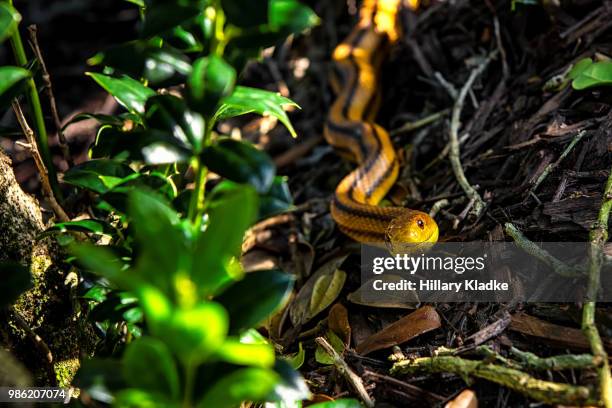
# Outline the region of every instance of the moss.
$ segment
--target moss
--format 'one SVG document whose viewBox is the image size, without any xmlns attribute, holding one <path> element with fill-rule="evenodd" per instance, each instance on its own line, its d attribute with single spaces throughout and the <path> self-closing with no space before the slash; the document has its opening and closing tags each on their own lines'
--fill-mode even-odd
<svg viewBox="0 0 612 408">
<path fill-rule="evenodd" d="M 61 361 L 54 363 L 54 371 L 56 375 L 57 382 L 59 387 L 69 387 L 74 377 L 80 366 L 80 362 L 78 358 L 73 358 Z"/>
</svg>

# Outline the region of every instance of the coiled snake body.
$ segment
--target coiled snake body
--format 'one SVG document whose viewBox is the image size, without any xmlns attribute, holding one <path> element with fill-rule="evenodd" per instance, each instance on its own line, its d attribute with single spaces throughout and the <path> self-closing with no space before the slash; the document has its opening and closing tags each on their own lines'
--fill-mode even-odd
<svg viewBox="0 0 612 408">
<path fill-rule="evenodd" d="M 378 85 L 381 65 L 390 45 L 399 38 L 399 30 L 397 20 L 401 0 L 364 0 L 360 13 L 360 20 L 347 39 L 338 45 L 332 55 L 337 67 L 331 82 L 338 96 L 331 108 L 324 130 L 325 138 L 342 156 L 357 162 L 359 166 L 345 177 L 337 186 L 331 206 L 331 214 L 342 232 L 358 241 L 366 243 L 386 243 L 395 248 L 404 244 L 437 242 L 438 228 L 434 220 L 427 214 L 420 211 L 398 207 L 381 207 L 377 206 L 396 181 L 399 171 L 399 162 L 388 132 L 374 121 L 381 101 Z"/>
</svg>

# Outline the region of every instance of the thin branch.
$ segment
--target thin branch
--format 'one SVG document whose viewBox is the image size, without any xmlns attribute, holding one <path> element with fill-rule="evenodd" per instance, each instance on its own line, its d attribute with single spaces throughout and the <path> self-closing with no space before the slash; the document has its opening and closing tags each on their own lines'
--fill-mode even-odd
<svg viewBox="0 0 612 408">
<path fill-rule="evenodd" d="M 544 170 L 540 175 L 533 185 L 529 191 L 529 195 L 535 194 L 535 191 L 554 169 L 556 169 L 565 158 L 573 149 L 586 133 L 586 131 L 582 130 L 574 137 L 570 143 L 555 162 L 548 164 Z"/>
<path fill-rule="evenodd" d="M 563 277 L 575 277 L 580 275 L 581 271 L 566 264 L 552 255 L 547 251 L 543 249 L 525 237 L 517 227 L 511 223 L 505 223 L 504 227 L 505 233 L 512 238 L 518 247 L 528 254 L 539 260 L 546 265 L 552 268 L 554 272 Z"/>
<path fill-rule="evenodd" d="M 334 365 L 338 371 L 342 374 L 367 407 L 374 407 L 374 402 L 370 397 L 362 382 L 361 378 L 356 374 L 352 370 L 346 362 L 329 343 L 324 337 L 318 337 L 314 340 L 325 350 L 325 352 L 331 356 L 334 362 Z"/>
<path fill-rule="evenodd" d="M 71 220 L 56 199 L 49 179 L 49 174 L 42 157 L 39 151 L 34 132 L 30 127 L 17 100 L 13 100 L 12 106 L 18 121 L 28 143 L 29 148 L 41 178 L 43 192 L 56 216 L 57 216 L 60 221 L 66 222 Z"/>
<path fill-rule="evenodd" d="M 37 29 L 36 25 L 30 25 L 28 29 L 31 47 L 36 57 L 40 64 L 42 71 L 42 76 L 44 87 L 47 93 L 50 105 L 51 112 L 57 132 L 59 143 L 63 156 L 69 167 L 73 167 L 74 163 L 71 155 L 67 141 L 63 132 L 54 94 L 50 75 L 47 69 L 37 38 Z"/>
<path fill-rule="evenodd" d="M 467 384 L 471 384 L 471 377 L 481 378 L 499 384 L 536 400 L 551 404 L 576 405 L 599 405 L 599 401 L 587 386 L 577 386 L 541 380 L 519 370 L 485 362 L 465 359 L 460 357 L 448 356 L 426 357 L 409 360 L 400 361 L 394 364 L 391 370 L 391 375 L 408 375 L 416 373 L 451 373 L 459 375 Z"/>
<path fill-rule="evenodd" d="M 468 197 L 474 201 L 473 212 L 478 218 L 485 207 L 485 203 L 477 191 L 468 181 L 463 170 L 460 157 L 460 149 L 459 136 L 460 118 L 464 103 L 467 95 L 477 77 L 480 76 L 497 53 L 497 50 L 482 61 L 477 67 L 472 70 L 468 79 L 460 91 L 453 107 L 449 135 L 449 144 L 450 146 L 449 157 L 453 171 L 458 182 Z"/>
<path fill-rule="evenodd" d="M 407 122 L 398 128 L 390 131 L 391 136 L 411 131 L 426 126 L 435 122 L 444 116 L 449 113 L 449 108 L 441 111 L 431 114 L 425 117 L 412 122 Z"/>
</svg>

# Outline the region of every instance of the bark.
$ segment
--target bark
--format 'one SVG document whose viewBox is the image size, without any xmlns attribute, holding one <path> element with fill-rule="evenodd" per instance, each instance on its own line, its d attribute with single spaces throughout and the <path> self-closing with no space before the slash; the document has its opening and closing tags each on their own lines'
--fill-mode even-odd
<svg viewBox="0 0 612 408">
<path fill-rule="evenodd" d="M 0 347 L 9 350 L 31 372 L 34 384 L 68 386 L 78 368 L 81 354 L 90 354 L 95 337 L 90 325 L 79 317 L 80 308 L 74 291 L 66 280 L 70 270 L 61 261 L 60 247 L 50 238 L 38 239 L 45 226 L 38 201 L 24 192 L 15 180 L 10 158 L 0 150 L 0 261 L 17 261 L 28 267 L 32 273 L 33 288 L 22 295 L 13 308 L 0 314 Z M 0 354 L 0 365 L 7 362 L 5 354 Z"/>
</svg>

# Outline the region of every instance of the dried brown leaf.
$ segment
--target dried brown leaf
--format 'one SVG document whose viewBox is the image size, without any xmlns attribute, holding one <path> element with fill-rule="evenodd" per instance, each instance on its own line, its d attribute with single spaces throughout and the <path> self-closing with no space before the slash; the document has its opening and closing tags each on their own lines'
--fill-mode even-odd
<svg viewBox="0 0 612 408">
<path fill-rule="evenodd" d="M 478 400 L 475 393 L 469 389 L 465 389 L 456 397 L 445 405 L 445 408 L 478 408 Z"/>
<path fill-rule="evenodd" d="M 368 338 L 356 347 L 356 351 L 360 354 L 365 355 L 377 350 L 380 350 L 404 343 L 420 335 L 440 327 L 441 325 L 440 317 L 434 308 L 430 306 L 424 306 L 386 327 Z"/>
<path fill-rule="evenodd" d="M 350 346 L 351 332 L 351 327 L 348 318 L 348 312 L 346 308 L 340 303 L 336 303 L 329 311 L 328 318 L 328 325 L 329 329 L 335 333 L 344 343 L 348 347 Z"/>
</svg>

